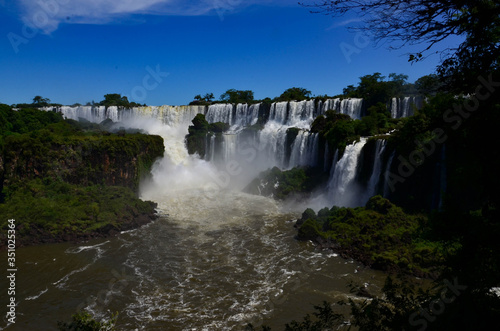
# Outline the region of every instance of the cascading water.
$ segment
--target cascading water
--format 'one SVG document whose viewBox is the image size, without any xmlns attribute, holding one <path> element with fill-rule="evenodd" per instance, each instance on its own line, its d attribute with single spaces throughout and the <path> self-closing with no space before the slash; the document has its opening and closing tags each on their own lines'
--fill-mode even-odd
<svg viewBox="0 0 500 331">
<path fill-rule="evenodd" d="M 414 115 L 414 109 L 422 109 L 424 99 L 419 96 L 407 96 L 400 98 L 392 98 L 390 105 L 391 117 L 394 118 L 401 118 L 408 117 Z"/>
<path fill-rule="evenodd" d="M 307 131 L 300 131 L 297 136 L 292 146 L 292 150 L 290 159 L 290 163 L 292 167 L 299 166 L 316 166 L 318 158 L 318 133 L 310 133 Z"/>
<path fill-rule="evenodd" d="M 377 194 L 377 187 L 381 177 L 382 171 L 382 158 L 387 142 L 385 139 L 380 139 L 376 141 L 375 159 L 372 173 L 369 180 L 367 188 L 365 194 L 365 200 L 368 201 L 370 197 L 371 197 Z"/>
<path fill-rule="evenodd" d="M 286 130 L 295 126 L 301 129 L 293 143 L 289 165 L 313 165 L 319 154 L 319 135 L 308 131 L 312 112 L 319 112 L 306 102 L 300 105 L 274 104 L 274 115 L 246 146 L 238 134 L 223 135 L 223 167 L 215 168 L 215 136 L 209 137 L 210 156 L 203 160 L 187 153 L 184 143 L 187 128 L 195 114 L 210 112 L 210 107 L 197 106 L 175 107 L 142 107 L 124 110 L 98 107 L 66 108 L 62 112 L 70 118 L 82 117 L 93 122 L 100 122 L 107 118 L 115 118 L 122 122 L 117 126 L 134 127 L 163 136 L 166 148 L 164 158 L 154 164 L 151 180 L 141 184 L 141 198 L 156 201 L 162 217 L 145 227 L 124 233 L 114 238 L 96 240 L 82 245 L 64 244 L 19 249 L 18 253 L 25 263 L 18 280 L 22 287 L 16 295 L 18 310 L 31 313 L 19 316 L 19 325 L 31 330 L 52 329 L 56 320 L 68 320 L 79 308 L 88 311 L 98 319 L 109 316 L 109 311 L 119 311 L 118 329 L 199 330 L 241 330 L 248 322 L 258 326 L 263 323 L 279 330 L 285 323 L 298 318 L 297 312 L 305 310 L 304 302 L 315 304 L 327 299 L 331 301 L 348 298 L 347 277 L 361 284 L 369 284 L 371 293 L 376 293 L 386 276 L 330 253 L 314 252 L 311 245 L 299 245 L 293 238 L 296 232 L 289 220 L 300 215 L 281 211 L 281 205 L 272 199 L 245 194 L 233 189 L 245 174 L 239 167 L 247 163 L 250 169 L 285 163 Z M 327 205 L 354 205 L 356 196 L 349 198 L 350 190 L 356 190 L 356 172 L 366 137 L 348 147 L 340 159 L 335 151 L 329 188 L 331 197 Z M 211 109 L 211 121 L 221 118 L 235 125 L 249 126 L 258 120 L 259 106 L 237 106 L 232 118 L 233 107 L 220 105 Z M 386 144 L 382 142 L 378 154 L 382 154 Z M 372 178 L 379 171 L 374 168 Z"/>
<path fill-rule="evenodd" d="M 363 99 L 357 98 L 354 98 L 350 99 L 345 99 L 341 101 L 340 108 L 340 113 L 348 115 L 352 118 L 355 119 L 360 119 L 361 115 Z"/>
<path fill-rule="evenodd" d="M 246 104 L 237 104 L 236 108 L 236 112 L 234 121 L 234 125 L 236 128 L 236 129 L 253 125 L 257 123 L 259 114 L 260 104 L 253 104 L 249 106 Z M 235 128 L 232 128 L 233 131 Z"/>
<path fill-rule="evenodd" d="M 389 175 L 390 177 L 390 172 L 392 164 L 393 161 L 396 153 L 393 151 L 390 156 L 384 174 L 384 190 L 383 197 L 388 197 L 390 193 L 389 194 L 390 189 L 389 184 L 390 180 Z"/>
<path fill-rule="evenodd" d="M 328 185 L 329 190 L 328 194 L 334 205 L 352 207 L 362 205 L 363 203 L 360 198 L 362 194 L 355 180 L 358 167 L 358 161 L 362 150 L 367 141 L 367 138 L 360 138 L 360 141 L 347 146 L 342 157 L 336 164 Z"/>
<path fill-rule="evenodd" d="M 206 119 L 209 123 L 222 122 L 232 125 L 233 123 L 233 104 L 215 104 L 209 106 L 206 115 Z"/>
</svg>

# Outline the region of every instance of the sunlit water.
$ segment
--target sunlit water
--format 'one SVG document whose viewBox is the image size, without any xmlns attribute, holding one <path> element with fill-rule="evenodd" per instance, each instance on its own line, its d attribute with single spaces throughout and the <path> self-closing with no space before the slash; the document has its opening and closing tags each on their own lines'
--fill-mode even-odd
<svg viewBox="0 0 500 331">
<path fill-rule="evenodd" d="M 135 330 L 240 330 L 248 323 L 269 325 L 278 330 L 293 319 L 300 319 L 316 305 L 324 300 L 337 301 L 349 293 L 347 286 L 349 280 L 368 284 L 372 291 L 378 291 L 384 276 L 329 252 L 317 252 L 311 243 L 300 243 L 293 238 L 296 232 L 291 221 L 296 215 L 283 213 L 274 200 L 230 191 L 211 194 L 193 192 L 173 197 L 164 197 L 161 212 L 171 214 L 141 228 L 109 239 L 102 239 L 82 244 L 60 244 L 17 249 L 18 277 L 16 283 L 18 321 L 5 330 L 55 330 L 57 320 L 69 321 L 71 315 L 80 309 L 85 309 L 98 318 L 108 317 L 114 312 L 119 312 L 118 329 Z M 6 282 L 2 277 L 2 289 Z"/>
<path fill-rule="evenodd" d="M 258 326 L 264 324 L 279 330 L 293 319 L 299 320 L 324 300 L 335 302 L 349 295 L 348 283 L 368 284 L 368 291 L 378 292 L 385 275 L 366 268 L 353 261 L 345 260 L 328 251 L 317 251 L 312 243 L 295 241 L 296 230 L 292 225 L 300 214 L 289 212 L 290 204 L 286 208 L 272 199 L 242 193 L 235 186 L 252 176 L 230 177 L 221 184 L 216 178 L 221 171 L 208 162 L 187 154 L 184 143 L 188 122 L 169 126 L 152 119 L 133 118 L 133 126 L 147 129 L 150 133 L 162 135 L 165 141 L 165 157 L 156 163 L 152 171 L 152 179 L 141 186 L 141 197 L 158 203 L 160 218 L 148 225 L 112 238 L 95 240 L 86 243 L 45 245 L 18 249 L 16 259 L 18 269 L 16 282 L 17 322 L 8 326 L 5 319 L 0 324 L 2 330 L 57 330 L 57 321 L 69 321 L 74 313 L 80 310 L 88 311 L 97 319 L 108 318 L 118 311 L 118 330 L 240 330 L 248 323 Z M 7 277 L 0 277 L 2 307 L 7 307 Z M 4 250 L 0 255 L 3 261 L 8 261 Z M 295 205 L 293 210 L 301 210 Z"/>
</svg>

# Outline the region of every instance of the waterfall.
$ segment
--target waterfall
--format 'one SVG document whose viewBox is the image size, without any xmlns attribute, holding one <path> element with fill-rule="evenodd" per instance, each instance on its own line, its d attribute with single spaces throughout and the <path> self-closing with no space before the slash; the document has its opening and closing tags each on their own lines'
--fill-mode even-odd
<svg viewBox="0 0 500 331">
<path fill-rule="evenodd" d="M 205 160 L 213 162 L 214 161 L 215 151 L 215 138 L 216 138 L 215 134 L 213 134 L 206 138 L 205 151 Z"/>
<path fill-rule="evenodd" d="M 332 180 L 335 170 L 336 166 L 338 162 L 338 149 L 336 149 L 334 155 L 333 161 L 330 170 L 330 174 L 329 178 L 330 178 L 327 186 L 327 190 L 330 191 L 332 189 L 331 185 L 333 184 Z"/>
<path fill-rule="evenodd" d="M 328 204 L 347 206 L 355 206 L 364 204 L 367 198 L 383 187 L 387 196 L 387 176 L 394 154 L 389 157 L 387 166 L 383 164 L 383 156 L 386 151 L 386 140 L 377 140 L 374 162 L 371 175 L 364 191 L 356 178 L 362 151 L 368 138 L 363 138 L 358 142 L 347 146 L 341 159 L 337 150 L 331 156 L 327 142 L 320 158 L 320 135 L 309 131 L 311 124 L 315 117 L 329 109 L 356 118 L 361 118 L 363 100 L 354 98 L 342 100 L 338 98 L 318 102 L 313 100 L 303 101 L 277 102 L 271 104 L 269 110 L 269 119 L 259 131 L 242 130 L 257 123 L 262 104 L 217 104 L 208 106 L 171 106 L 137 107 L 129 109 L 122 109 L 118 107 L 88 106 L 58 108 L 66 118 L 76 119 L 81 118 L 98 123 L 108 118 L 125 126 L 141 128 L 152 134 L 159 134 L 164 138 L 166 147 L 166 157 L 156 171 L 160 171 L 178 173 L 178 178 L 169 177 L 168 181 L 188 180 L 188 175 L 207 183 L 207 173 L 224 170 L 228 163 L 234 161 L 246 171 L 256 174 L 275 166 L 285 170 L 299 166 L 319 166 L 325 171 L 331 171 L 327 186 Z M 214 135 L 207 136 L 205 144 L 205 158 L 201 160 L 187 154 L 184 141 L 188 127 L 196 114 L 204 114 L 209 123 L 220 122 L 231 124 L 231 131 L 218 138 Z M 294 141 L 286 141 L 294 135 L 286 135 L 289 128 L 299 129 Z M 401 108 L 399 99 L 392 99 L 395 106 L 391 108 L 391 112 Z M 245 154 L 241 154 L 247 147 L 252 151 Z M 182 186 L 180 182 L 176 182 L 174 186 Z M 201 172 L 193 176 L 192 171 Z M 325 162 L 319 163 L 322 156 Z M 383 176 L 384 166 L 386 172 Z"/>
<path fill-rule="evenodd" d="M 271 104 L 271 107 L 269 120 L 272 121 L 282 124 L 286 124 L 287 114 L 288 102 L 279 102 Z"/>
<path fill-rule="evenodd" d="M 378 184 L 380 180 L 382 167 L 382 158 L 387 142 L 385 139 L 380 139 L 376 141 L 375 159 L 374 161 L 373 170 L 371 176 L 369 180 L 366 192 L 365 200 L 368 201 L 370 197 L 376 195 L 377 189 Z"/>
<path fill-rule="evenodd" d="M 73 107 L 63 106 L 56 109 L 66 118 L 76 120 L 81 118 L 94 123 L 99 123 L 109 118 L 114 122 L 133 121 L 138 118 L 146 118 L 158 120 L 167 125 L 179 125 L 191 122 L 197 113 L 205 113 L 205 106 L 167 106 L 137 107 L 126 109 L 120 109 L 114 105 L 107 108 L 104 106 L 83 106 Z"/>
<path fill-rule="evenodd" d="M 329 167 L 328 168 L 329 154 L 329 149 L 328 142 L 325 143 L 324 161 L 323 168 L 324 172 L 328 171 Z"/>
<path fill-rule="evenodd" d="M 391 153 L 391 154 L 387 163 L 387 165 L 384 174 L 384 184 L 385 182 L 383 196 L 384 198 L 388 198 L 389 196 L 389 191 L 390 189 L 388 184 L 389 182 L 389 176 L 391 168 L 392 163 L 396 153 L 395 150 Z"/>
<path fill-rule="evenodd" d="M 292 146 L 292 150 L 289 165 L 289 169 L 297 166 L 316 166 L 318 157 L 318 133 L 311 133 L 307 131 L 300 131 L 297 136 Z"/>
<path fill-rule="evenodd" d="M 322 108 L 322 114 L 323 114 L 328 110 L 334 110 L 338 112 L 340 112 L 340 107 L 341 101 L 338 97 L 337 99 L 328 99 L 323 103 Z"/>
<path fill-rule="evenodd" d="M 236 151 L 237 135 L 233 134 L 224 134 L 223 137 L 223 160 L 220 160 L 224 163 L 226 163 L 235 159 L 236 157 Z"/>
<path fill-rule="evenodd" d="M 398 118 L 398 98 L 392 98 L 391 103 L 391 108 L 390 106 L 391 113 L 391 117 L 394 118 Z"/>
<path fill-rule="evenodd" d="M 233 104 L 215 104 L 209 106 L 206 115 L 206 120 L 210 123 L 223 122 L 232 125 L 233 123 Z"/>
<path fill-rule="evenodd" d="M 258 138 L 258 142 L 254 142 L 254 145 L 258 145 L 258 150 L 264 152 L 264 157 L 267 162 L 264 162 L 265 166 L 269 167 L 276 166 L 281 167 L 285 167 L 285 156 L 286 132 L 288 128 L 287 126 L 283 126 L 275 122 L 269 121 L 265 126 L 263 130 L 259 131 Z"/>
<path fill-rule="evenodd" d="M 363 99 L 359 98 L 352 98 L 350 99 L 345 99 L 341 101 L 340 108 L 340 113 L 343 114 L 349 115 L 351 118 L 356 119 L 361 119 L 361 118 Z"/>
<path fill-rule="evenodd" d="M 422 109 L 423 105 L 424 98 L 417 96 L 408 96 L 400 98 L 392 98 L 390 104 L 391 118 L 402 118 L 412 116 L 414 115 L 414 109 Z"/>
<path fill-rule="evenodd" d="M 328 184 L 329 190 L 329 196 L 332 200 L 332 204 L 339 206 L 358 206 L 362 204 L 359 198 L 358 186 L 357 188 L 356 177 L 359 157 L 362 149 L 367 142 L 367 138 L 361 138 L 360 141 L 347 146 L 341 159 L 337 163 Z"/>
</svg>

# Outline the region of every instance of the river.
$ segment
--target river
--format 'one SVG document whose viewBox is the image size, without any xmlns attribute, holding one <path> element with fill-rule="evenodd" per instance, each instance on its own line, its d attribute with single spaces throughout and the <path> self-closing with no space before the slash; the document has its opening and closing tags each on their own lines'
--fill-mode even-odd
<svg viewBox="0 0 500 331">
<path fill-rule="evenodd" d="M 219 199 L 211 199 L 210 195 L 188 194 L 169 200 L 167 204 L 173 207 L 160 210 L 171 215 L 162 217 L 147 226 L 106 239 L 100 239 L 81 244 L 55 244 L 17 249 L 17 321 L 4 330 L 49 330 L 57 328 L 56 321 L 68 321 L 77 310 L 84 309 L 99 319 L 119 311 L 117 329 L 132 330 L 240 330 L 249 322 L 257 325 L 266 324 L 280 331 L 286 322 L 301 318 L 324 300 L 333 302 L 347 297 L 349 280 L 368 285 L 370 291 L 378 292 L 384 278 L 383 274 L 366 268 L 353 261 L 343 259 L 328 251 L 318 252 L 311 243 L 296 242 L 292 219 L 298 215 L 283 212 L 274 200 L 232 191 L 217 192 Z M 184 217 L 176 217 L 182 205 L 187 210 Z M 2 289 L 7 282 L 2 278 Z"/>
<path fill-rule="evenodd" d="M 349 281 L 368 285 L 368 291 L 378 294 L 385 278 L 384 274 L 364 267 L 355 261 L 342 259 L 330 251 L 317 251 L 312 243 L 295 241 L 296 229 L 292 226 L 305 208 L 280 203 L 270 198 L 241 193 L 242 185 L 257 173 L 258 167 L 248 163 L 246 168 L 254 168 L 254 173 L 238 173 L 237 168 L 243 162 L 229 161 L 225 170 L 187 153 L 184 143 L 187 127 L 197 110 L 188 113 L 174 109 L 172 118 L 180 120 L 159 121 L 155 118 L 134 116 L 131 125 L 162 136 L 165 142 L 165 156 L 154 165 L 151 179 L 141 184 L 141 198 L 157 202 L 160 216 L 156 221 L 135 230 L 122 233 L 115 237 L 76 244 L 65 243 L 19 248 L 16 252 L 17 273 L 16 278 L 17 323 L 8 325 L 5 320 L 0 323 L 0 330 L 56 330 L 58 321 L 69 321 L 74 313 L 83 309 L 99 320 L 118 312 L 117 330 L 242 330 L 247 323 L 270 326 L 276 331 L 292 320 L 299 320 L 324 300 L 335 302 L 349 296 Z M 2 289 L 7 288 L 7 278 L 2 276 L 0 283 Z M 7 303 L 6 291 L 2 292 L 2 304 Z M 2 261 L 7 261 L 6 251 L 1 253 Z"/>
</svg>

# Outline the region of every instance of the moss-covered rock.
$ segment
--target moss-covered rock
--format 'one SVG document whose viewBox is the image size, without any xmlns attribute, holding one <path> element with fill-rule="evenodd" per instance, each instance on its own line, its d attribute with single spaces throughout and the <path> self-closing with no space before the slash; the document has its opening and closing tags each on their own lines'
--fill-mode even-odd
<svg viewBox="0 0 500 331">
<path fill-rule="evenodd" d="M 189 154 L 198 154 L 202 158 L 204 158 L 207 152 L 207 148 L 210 148 L 210 137 L 215 136 L 217 141 L 221 142 L 222 134 L 229 129 L 230 125 L 222 122 L 210 123 L 206 120 L 205 115 L 201 114 L 197 114 L 192 122 L 194 124 L 188 128 L 188 134 L 185 140 L 187 149 Z"/>
<path fill-rule="evenodd" d="M 301 168 L 297 167 L 286 171 L 283 171 L 276 167 L 275 167 L 259 174 L 244 190 L 247 193 L 271 197 L 273 197 L 278 200 L 282 200 L 291 196 L 308 194 L 315 188 L 325 183 L 325 176 L 328 176 L 315 168 Z"/>
</svg>

